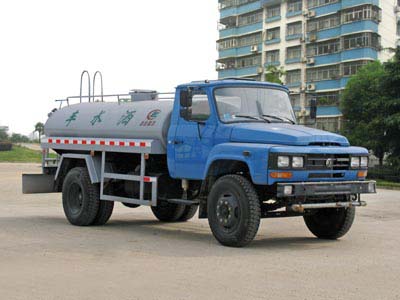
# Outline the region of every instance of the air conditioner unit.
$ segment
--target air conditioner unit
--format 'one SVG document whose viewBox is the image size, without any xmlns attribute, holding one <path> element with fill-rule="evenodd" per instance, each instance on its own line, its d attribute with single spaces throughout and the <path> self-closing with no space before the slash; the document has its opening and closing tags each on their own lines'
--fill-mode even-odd
<svg viewBox="0 0 400 300">
<path fill-rule="evenodd" d="M 251 52 L 258 52 L 258 45 L 254 45 L 252 46 L 251 47 Z"/>
<path fill-rule="evenodd" d="M 303 43 L 306 41 L 304 36 L 303 35 L 300 39 L 300 42 Z"/>
<path fill-rule="evenodd" d="M 307 63 L 308 62 L 308 58 L 307 57 L 303 57 L 301 61 L 304 63 Z"/>
<path fill-rule="evenodd" d="M 316 87 L 315 84 L 308 84 L 307 86 L 307 90 L 310 91 L 315 91 Z"/>
<path fill-rule="evenodd" d="M 400 5 L 399 7 L 398 5 L 394 7 L 394 13 L 399 13 L 400 11 Z"/>
<path fill-rule="evenodd" d="M 316 16 L 316 15 L 315 11 L 308 11 L 307 16 L 308 18 L 312 18 Z"/>
<path fill-rule="evenodd" d="M 310 34 L 309 37 L 309 41 L 311 42 L 315 42 L 317 39 L 317 35 L 315 34 Z"/>
<path fill-rule="evenodd" d="M 257 69 L 257 73 L 260 74 L 261 74 L 265 71 L 264 70 L 262 67 L 258 67 Z"/>
<path fill-rule="evenodd" d="M 306 64 L 307 63 L 309 65 L 313 65 L 315 63 L 315 59 L 313 58 L 307 58 Z"/>
</svg>

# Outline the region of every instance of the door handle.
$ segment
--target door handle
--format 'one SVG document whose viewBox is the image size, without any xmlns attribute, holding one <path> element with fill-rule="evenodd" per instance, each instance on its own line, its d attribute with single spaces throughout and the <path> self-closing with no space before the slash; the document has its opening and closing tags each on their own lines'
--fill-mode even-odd
<svg viewBox="0 0 400 300">
<path fill-rule="evenodd" d="M 183 144 L 183 141 L 178 140 L 174 140 L 170 142 L 172 143 L 170 144 L 176 145 Z"/>
</svg>

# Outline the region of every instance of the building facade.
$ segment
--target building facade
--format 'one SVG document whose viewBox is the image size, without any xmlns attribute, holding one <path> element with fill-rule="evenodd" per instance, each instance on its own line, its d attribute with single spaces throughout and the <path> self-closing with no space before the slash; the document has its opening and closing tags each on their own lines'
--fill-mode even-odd
<svg viewBox="0 0 400 300">
<path fill-rule="evenodd" d="M 393 54 L 388 48 L 394 48 L 400 44 L 400 0 L 253 0 L 219 0 L 220 17 L 219 26 L 219 39 L 217 43 L 219 58 L 216 66 L 220 79 L 233 77 L 248 78 L 264 81 L 267 73 L 274 67 L 285 70 L 283 81 L 290 88 L 292 103 L 298 117 L 307 119 L 310 99 L 316 98 L 318 105 L 317 127 L 325 130 L 338 131 L 341 125 L 341 113 L 339 107 L 341 92 L 345 87 L 349 77 L 355 74 L 360 67 L 367 63 L 378 59 L 382 61 L 388 60 Z"/>
</svg>

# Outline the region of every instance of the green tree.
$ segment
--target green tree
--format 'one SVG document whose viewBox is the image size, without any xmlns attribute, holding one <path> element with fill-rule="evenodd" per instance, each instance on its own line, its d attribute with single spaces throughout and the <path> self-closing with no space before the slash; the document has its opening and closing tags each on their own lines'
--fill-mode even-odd
<svg viewBox="0 0 400 300">
<path fill-rule="evenodd" d="M 44 124 L 40 122 L 39 122 L 37 123 L 36 123 L 34 132 L 38 132 L 39 140 L 39 144 L 41 140 L 41 135 L 43 134 L 44 130 Z"/>
<path fill-rule="evenodd" d="M 13 133 L 11 136 L 10 141 L 14 143 L 27 143 L 29 142 L 29 138 L 27 136 L 16 133 Z"/>
<path fill-rule="evenodd" d="M 384 105 L 384 109 L 389 113 L 386 119 L 386 134 L 389 140 L 390 154 L 390 160 L 396 167 L 400 169 L 400 99 L 400 47 L 398 47 L 392 60 L 388 61 L 384 65 L 385 74 L 383 78 L 382 89 L 388 98 Z"/>
<path fill-rule="evenodd" d="M 265 78 L 266 81 L 281 84 L 283 84 L 283 82 L 281 79 L 281 77 L 285 75 L 286 73 L 283 67 L 278 67 L 271 65 L 270 64 L 267 68 Z"/>
<path fill-rule="evenodd" d="M 386 120 L 392 112 L 386 110 L 386 104 L 388 97 L 382 90 L 382 85 L 385 75 L 385 68 L 380 62 L 376 61 L 368 64 L 362 68 L 349 80 L 343 93 L 341 106 L 345 121 L 342 130 L 351 143 L 365 147 L 372 150 L 379 159 L 381 166 L 383 163 L 384 154 L 390 151 L 389 143 L 390 139 L 388 135 Z"/>
</svg>

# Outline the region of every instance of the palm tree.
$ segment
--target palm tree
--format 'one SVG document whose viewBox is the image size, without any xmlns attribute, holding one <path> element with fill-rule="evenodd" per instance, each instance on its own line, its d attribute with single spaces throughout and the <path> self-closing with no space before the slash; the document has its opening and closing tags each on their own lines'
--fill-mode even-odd
<svg viewBox="0 0 400 300">
<path fill-rule="evenodd" d="M 39 144 L 41 141 L 41 135 L 43 134 L 44 130 L 44 124 L 40 122 L 36 123 L 34 132 L 38 132 L 39 138 Z"/>
</svg>

